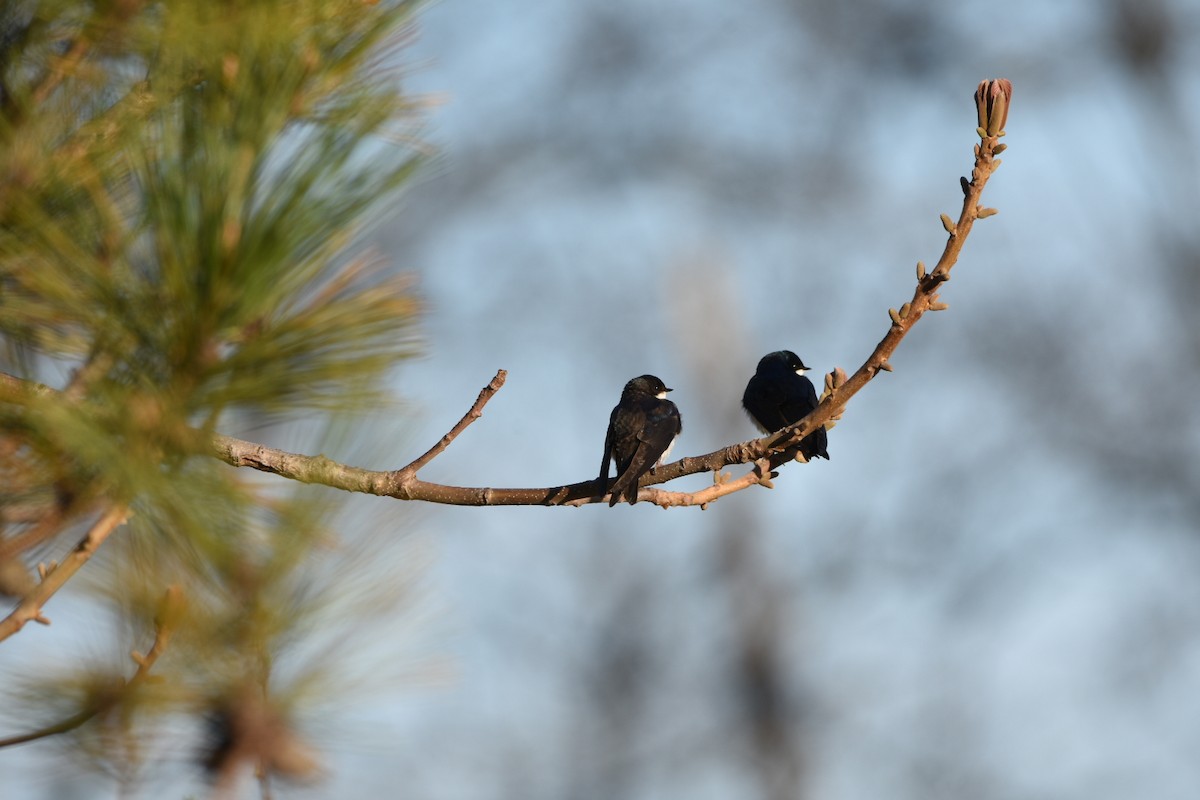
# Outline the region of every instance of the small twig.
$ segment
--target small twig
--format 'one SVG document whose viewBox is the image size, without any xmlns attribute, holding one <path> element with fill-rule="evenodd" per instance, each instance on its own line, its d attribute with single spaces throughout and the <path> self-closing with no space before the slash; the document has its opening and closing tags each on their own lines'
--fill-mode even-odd
<svg viewBox="0 0 1200 800">
<path fill-rule="evenodd" d="M 0 621 L 0 642 L 21 630 L 28 621 L 50 622 L 42 615 L 42 607 L 90 558 L 95 551 L 112 532 L 127 519 L 128 509 L 124 506 L 115 506 L 105 513 L 94 525 L 66 558 L 52 570 L 47 573 L 38 585 L 7 617 Z"/>
<path fill-rule="evenodd" d="M 156 620 L 155 638 L 149 651 L 144 656 L 135 652 L 130 655 L 137 665 L 135 673 L 121 688 L 100 700 L 92 707 L 84 710 L 60 722 L 29 733 L 0 739 L 0 748 L 26 743 L 68 732 L 81 726 L 94 717 L 113 708 L 142 682 L 168 645 L 173 628 L 174 614 L 162 613 Z M 182 593 L 178 586 L 171 586 L 167 591 L 163 601 L 163 609 L 179 603 Z"/>
<path fill-rule="evenodd" d="M 503 386 L 507 375 L 507 370 L 500 369 L 488 385 L 481 390 L 474 404 L 453 428 L 425 453 L 398 471 L 404 476 L 414 476 L 421 469 L 447 448 L 467 427 L 482 416 L 482 409 L 496 392 Z"/>
<path fill-rule="evenodd" d="M 755 462 L 750 470 L 739 478 L 722 482 L 693 493 L 687 493 L 653 489 L 646 490 L 646 499 L 663 508 L 679 506 L 700 506 L 703 510 L 710 503 L 724 496 L 741 491 L 755 485 L 762 485 L 767 488 L 774 488 L 771 483 L 772 471 L 772 459 L 764 458 Z"/>
</svg>

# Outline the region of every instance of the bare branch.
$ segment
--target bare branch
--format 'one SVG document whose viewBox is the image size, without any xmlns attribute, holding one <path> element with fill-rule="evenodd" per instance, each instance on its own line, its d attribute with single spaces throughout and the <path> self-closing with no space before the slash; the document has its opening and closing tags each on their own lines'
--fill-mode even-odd
<svg viewBox="0 0 1200 800">
<path fill-rule="evenodd" d="M 967 184 L 958 221 L 947 227 L 949 232 L 944 249 L 933 272 L 919 278 L 912 299 L 902 307 L 904 313 L 894 312 L 892 326 L 860 368 L 846 380 L 833 388 L 813 412 L 790 427 L 760 439 L 735 444 L 702 456 L 684 458 L 656 469 L 642 480 L 643 488 L 695 473 L 720 470 L 733 464 L 756 463 L 756 468 L 739 479 L 694 493 L 644 491 L 639 497 L 666 507 L 704 505 L 716 499 L 771 480 L 759 462 L 767 458 L 773 468 L 790 460 L 790 452 L 801 440 L 819 426 L 840 416 L 849 400 L 881 371 L 891 371 L 890 357 L 916 322 L 928 311 L 942 309 L 937 290 L 948 279 L 976 219 L 981 217 L 979 201 L 983 188 L 1001 162 L 993 157 L 999 136 L 987 136 L 976 147 L 972 180 Z M 458 505 L 582 505 L 603 500 L 594 480 L 538 489 L 518 489 L 451 486 L 418 481 L 412 473 L 367 471 L 341 465 L 319 456 L 308 458 L 221 436 L 217 456 L 236 466 L 247 466 L 300 480 L 325 483 L 327 478 L 339 477 L 336 487 L 412 500 Z M 475 417 L 471 416 L 490 397 L 488 385 L 466 417 L 436 447 L 409 466 L 420 468 L 441 452 Z"/>
<path fill-rule="evenodd" d="M 152 647 L 145 655 L 135 652 L 130 654 L 137 666 L 135 674 L 116 691 L 106 695 L 90 707 L 60 722 L 29 733 L 0 739 L 0 748 L 26 743 L 68 732 L 81 726 L 94 717 L 115 707 L 122 699 L 130 694 L 146 677 L 168 644 L 173 628 L 176 615 L 165 611 L 180 604 L 182 593 L 178 586 L 171 586 L 167 590 L 162 603 L 163 612 L 156 619 L 156 632 Z"/>
<path fill-rule="evenodd" d="M 48 570 L 36 588 L 4 619 L 0 621 L 0 642 L 19 631 L 30 620 L 45 624 L 49 622 L 42 614 L 42 607 L 90 558 L 95 551 L 112 532 L 127 519 L 128 509 L 124 506 L 115 506 L 106 512 L 94 525 L 63 562 Z"/>
<path fill-rule="evenodd" d="M 888 312 L 892 325 L 866 360 L 847 380 L 839 368 L 829 377 L 826 396 L 809 415 L 789 427 L 762 438 L 734 444 L 702 456 L 687 457 L 655 469 L 642 479 L 639 497 L 662 506 L 702 506 L 727 495 L 760 484 L 770 487 L 774 468 L 791 461 L 801 440 L 819 427 L 840 417 L 848 401 L 882 371 L 891 371 L 890 358 L 909 331 L 926 312 L 946 309 L 937 292 L 948 279 L 976 219 L 990 217 L 996 210 L 979 206 L 983 189 L 1001 161 L 994 157 L 1006 147 L 999 143 L 1012 85 L 1004 82 L 985 82 L 981 87 L 995 83 L 1007 88 L 983 93 L 988 125 L 980 127 L 981 141 L 974 148 L 974 166 L 969 180 L 962 178 L 963 202 L 957 222 L 944 214 L 941 221 L 948 233 L 944 249 L 934 269 L 929 273 L 918 263 L 917 283 L 911 300 Z M 467 414 L 431 449 L 405 467 L 391 471 L 372 471 L 342 464 L 321 456 L 304 456 L 217 434 L 211 437 L 210 453 L 229 465 L 256 469 L 294 480 L 404 500 L 475 506 L 510 505 L 583 505 L 603 501 L 605 490 L 595 479 L 559 486 L 539 488 L 465 487 L 432 483 L 417 479 L 417 472 L 443 452 L 469 425 L 481 416 L 483 407 L 503 384 L 507 373 L 502 369 L 482 391 Z M 691 493 L 670 492 L 646 488 L 699 472 L 716 472 L 734 464 L 755 464 L 752 470 L 741 477 Z M 54 391 L 29 387 L 24 381 L 0 374 L 0 388 Z"/>
<path fill-rule="evenodd" d="M 766 458 L 754 462 L 752 469 L 736 480 L 727 480 L 716 482 L 712 486 L 698 492 L 690 493 L 671 492 L 663 490 L 648 490 L 648 500 L 664 508 L 679 506 L 700 506 L 702 510 L 710 503 L 719 498 L 745 489 L 755 485 L 761 485 L 772 489 L 771 479 L 774 475 L 770 467 L 770 459 Z"/>
</svg>

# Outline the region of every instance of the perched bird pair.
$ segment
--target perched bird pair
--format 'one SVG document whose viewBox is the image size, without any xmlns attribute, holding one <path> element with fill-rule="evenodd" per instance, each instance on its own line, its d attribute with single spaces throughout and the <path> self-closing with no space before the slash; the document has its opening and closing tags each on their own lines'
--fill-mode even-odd
<svg viewBox="0 0 1200 800">
<path fill-rule="evenodd" d="M 599 482 L 602 491 L 607 489 L 610 461 L 615 461 L 617 478 L 611 489 L 609 506 L 626 499 L 631 504 L 636 503 L 639 479 L 667 458 L 676 438 L 682 429 L 681 416 L 675 404 L 665 397 L 670 390 L 658 377 L 646 374 L 630 380 L 623 389 L 620 401 L 610 415 Z M 799 421 L 817 406 L 818 400 L 813 384 L 803 375 L 808 369 L 797 355 L 790 351 L 776 351 L 762 358 L 743 395 L 743 407 L 764 433 L 772 433 Z M 826 430 L 822 425 L 800 441 L 799 449 L 806 459 L 817 457 L 828 459 Z"/>
</svg>

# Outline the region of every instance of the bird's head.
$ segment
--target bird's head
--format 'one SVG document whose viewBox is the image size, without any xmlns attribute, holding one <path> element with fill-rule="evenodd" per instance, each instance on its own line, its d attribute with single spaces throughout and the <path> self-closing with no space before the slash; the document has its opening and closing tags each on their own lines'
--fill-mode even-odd
<svg viewBox="0 0 1200 800">
<path fill-rule="evenodd" d="M 759 363 L 757 369 L 761 373 L 773 373 L 781 374 L 787 372 L 793 372 L 798 375 L 804 375 L 809 369 L 795 352 L 787 350 L 783 350 L 770 353 L 762 358 Z"/>
<path fill-rule="evenodd" d="M 665 399 L 668 392 L 673 390 L 666 387 L 662 380 L 653 375 L 645 374 L 631 380 L 624 386 L 623 396 L 652 396 L 661 399 Z"/>
</svg>

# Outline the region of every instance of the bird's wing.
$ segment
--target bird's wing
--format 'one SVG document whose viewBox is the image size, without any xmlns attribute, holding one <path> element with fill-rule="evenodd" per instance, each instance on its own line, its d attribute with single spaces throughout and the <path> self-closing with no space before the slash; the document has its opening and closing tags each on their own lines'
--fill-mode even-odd
<svg viewBox="0 0 1200 800">
<path fill-rule="evenodd" d="M 659 400 L 653 409 L 648 410 L 646 423 L 638 438 L 647 448 L 655 453 L 655 463 L 666 452 L 670 449 L 675 439 L 682 430 L 681 417 L 675 404 L 668 400 Z"/>
<path fill-rule="evenodd" d="M 798 421 L 815 409 L 818 403 L 815 390 L 810 381 L 800 376 L 796 376 L 797 383 L 790 387 L 786 399 L 781 401 L 778 407 L 778 412 L 785 425 L 791 424 Z"/>
<path fill-rule="evenodd" d="M 614 429 L 618 409 L 615 407 L 610 415 L 610 420 L 607 428 L 604 447 L 604 454 L 598 481 L 602 491 L 606 488 L 608 482 L 610 463 L 613 456 L 613 451 Z"/>
<path fill-rule="evenodd" d="M 788 422 L 785 412 L 785 394 L 775 381 L 761 377 L 756 374 L 749 383 L 743 397 L 743 405 L 757 424 L 771 433 L 786 426 Z"/>
</svg>

